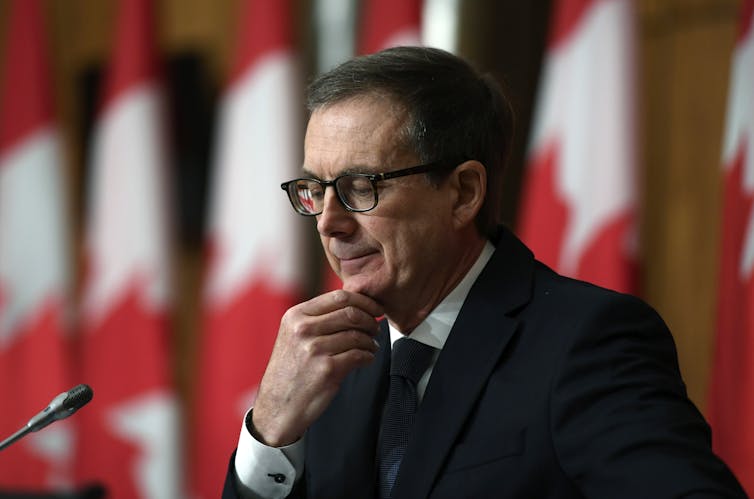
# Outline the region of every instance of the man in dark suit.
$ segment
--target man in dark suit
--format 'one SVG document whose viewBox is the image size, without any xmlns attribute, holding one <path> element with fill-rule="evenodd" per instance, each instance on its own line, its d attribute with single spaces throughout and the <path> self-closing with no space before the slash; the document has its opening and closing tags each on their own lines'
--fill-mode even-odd
<svg viewBox="0 0 754 499">
<path fill-rule="evenodd" d="M 227 476 L 224 497 L 391 498 L 618 498 L 745 497 L 727 467 L 711 451 L 708 425 L 686 395 L 671 335 L 657 314 L 640 300 L 560 276 L 535 260 L 530 251 L 499 223 L 502 173 L 512 134 L 511 109 L 496 84 L 456 57 L 433 48 L 396 48 L 350 61 L 317 79 L 309 88 L 310 117 L 305 140 L 304 175 L 283 185 L 296 211 L 313 216 L 330 264 L 343 281 L 343 290 L 327 293 L 291 308 L 282 319 L 278 337 L 253 409 L 248 414 Z"/>
</svg>

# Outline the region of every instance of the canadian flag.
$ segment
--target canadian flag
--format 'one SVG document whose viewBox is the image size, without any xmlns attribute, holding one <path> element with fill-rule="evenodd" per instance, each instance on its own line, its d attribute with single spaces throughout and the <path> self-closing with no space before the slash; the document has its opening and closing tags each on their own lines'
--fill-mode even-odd
<svg viewBox="0 0 754 499">
<path fill-rule="evenodd" d="M 236 444 L 243 415 L 252 404 L 278 331 L 281 317 L 301 296 L 301 269 L 299 264 L 302 251 L 300 218 L 292 209 L 279 184 L 296 176 L 301 167 L 301 121 L 302 113 L 300 80 L 293 48 L 292 30 L 294 19 L 289 0 L 247 0 L 242 2 L 235 58 L 229 83 L 221 102 L 208 238 L 209 258 L 204 293 L 204 331 L 195 403 L 191 472 L 193 491 L 200 499 L 218 497 L 221 491 L 228 460 Z"/>
<path fill-rule="evenodd" d="M 69 280 L 68 220 L 58 131 L 55 123 L 41 10 L 38 0 L 16 0 L 9 3 L 3 90 L 0 100 L 0 263 L 0 396 L 4 402 L 0 414 L 0 439 L 4 439 L 27 423 L 29 419 L 44 408 L 53 397 L 71 387 L 65 319 Z M 0 487 L 33 490 L 62 488 L 72 486 L 73 433 L 71 419 L 32 434 L 0 453 Z"/>
<path fill-rule="evenodd" d="M 177 437 L 179 432 L 176 400 L 171 382 L 171 368 L 168 361 L 168 320 L 169 276 L 166 177 L 167 171 L 163 108 L 156 59 L 152 5 L 151 0 L 122 0 L 119 4 L 114 50 L 93 140 L 86 240 L 87 273 L 83 299 L 81 344 L 84 379 L 95 391 L 94 400 L 79 419 L 82 429 L 78 475 L 80 480 L 103 482 L 112 499 L 155 498 L 179 498 Z"/>
<path fill-rule="evenodd" d="M 754 497 L 754 372 L 754 0 L 746 0 L 743 4 L 739 32 L 732 62 L 725 134 L 722 155 L 724 178 L 721 260 L 719 275 L 719 286 L 716 349 L 712 374 L 709 413 L 713 434 L 713 448 L 730 466 L 749 495 Z"/>
<path fill-rule="evenodd" d="M 637 239 L 635 169 L 635 116 L 634 22 L 631 0 L 559 0 L 556 4 L 530 144 L 518 230 L 523 240 L 531 247 L 538 259 L 564 274 L 624 292 L 635 292 Z"/>
</svg>

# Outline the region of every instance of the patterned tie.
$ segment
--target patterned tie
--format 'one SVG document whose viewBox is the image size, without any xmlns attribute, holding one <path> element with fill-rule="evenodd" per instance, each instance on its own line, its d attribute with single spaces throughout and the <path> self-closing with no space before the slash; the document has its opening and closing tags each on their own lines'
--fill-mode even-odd
<svg viewBox="0 0 754 499">
<path fill-rule="evenodd" d="M 407 445 L 409 433 L 414 420 L 414 416 L 419 404 L 416 386 L 418 381 L 430 365 L 435 348 L 407 338 L 401 338 L 394 343 L 391 361 L 389 394 L 382 423 L 377 459 L 378 463 L 380 496 L 383 499 L 389 498 Z"/>
</svg>

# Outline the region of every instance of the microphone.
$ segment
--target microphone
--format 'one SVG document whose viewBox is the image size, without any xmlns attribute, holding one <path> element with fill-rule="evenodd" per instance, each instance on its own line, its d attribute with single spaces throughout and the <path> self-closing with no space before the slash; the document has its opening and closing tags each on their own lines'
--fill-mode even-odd
<svg viewBox="0 0 754 499">
<path fill-rule="evenodd" d="M 71 389 L 58 395 L 50 402 L 46 408 L 30 419 L 28 423 L 18 431 L 5 440 L 0 443 L 0 450 L 4 449 L 30 432 L 36 432 L 44 428 L 55 421 L 67 418 L 90 401 L 93 397 L 93 391 L 90 386 L 83 384 L 79 384 Z"/>
</svg>

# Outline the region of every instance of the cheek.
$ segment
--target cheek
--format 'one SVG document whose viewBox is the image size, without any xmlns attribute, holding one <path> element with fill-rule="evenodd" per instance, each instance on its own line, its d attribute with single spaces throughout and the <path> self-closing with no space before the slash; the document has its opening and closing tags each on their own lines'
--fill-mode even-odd
<svg viewBox="0 0 754 499">
<path fill-rule="evenodd" d="M 401 229 L 403 230 L 394 230 L 384 242 L 384 248 L 385 258 L 389 266 L 399 273 L 410 272 L 415 267 L 423 261 L 426 255 L 426 248 L 433 247 L 432 242 L 434 238 L 433 232 L 418 224 L 412 224 Z"/>
<path fill-rule="evenodd" d="M 334 269 L 337 272 L 339 272 L 339 267 L 337 259 L 333 257 L 329 250 L 329 242 L 330 238 L 320 236 L 320 245 L 324 252 L 326 260 L 328 261 L 330 267 Z"/>
<path fill-rule="evenodd" d="M 410 271 L 414 267 L 423 263 L 428 257 L 434 257 L 425 253 L 429 247 L 441 252 L 445 251 L 442 243 L 443 235 L 449 228 L 449 220 L 444 206 L 430 198 L 428 202 L 414 203 L 404 201 L 398 204 L 383 205 L 384 210 L 377 216 L 371 216 L 361 224 L 364 234 L 379 245 L 387 266 L 394 273 L 402 274 Z"/>
</svg>

